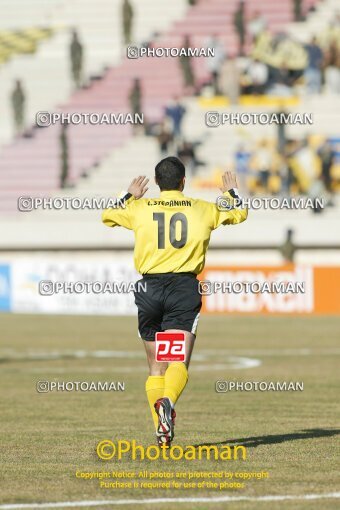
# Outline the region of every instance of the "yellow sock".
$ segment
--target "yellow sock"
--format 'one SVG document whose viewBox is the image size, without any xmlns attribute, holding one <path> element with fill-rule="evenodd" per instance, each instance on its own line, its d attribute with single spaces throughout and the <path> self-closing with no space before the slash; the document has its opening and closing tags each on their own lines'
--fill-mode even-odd
<svg viewBox="0 0 340 510">
<path fill-rule="evenodd" d="M 187 368 L 185 364 L 181 362 L 173 362 L 169 364 L 169 365 L 165 373 L 165 378 L 164 397 L 168 397 L 174 405 L 175 404 L 185 387 L 188 381 L 188 372 Z"/>
<path fill-rule="evenodd" d="M 154 406 L 156 400 L 163 397 L 164 391 L 164 382 L 165 376 L 149 376 L 146 382 L 145 387 L 146 392 L 150 407 L 152 416 L 156 430 L 158 426 L 158 417 L 155 411 Z"/>
</svg>

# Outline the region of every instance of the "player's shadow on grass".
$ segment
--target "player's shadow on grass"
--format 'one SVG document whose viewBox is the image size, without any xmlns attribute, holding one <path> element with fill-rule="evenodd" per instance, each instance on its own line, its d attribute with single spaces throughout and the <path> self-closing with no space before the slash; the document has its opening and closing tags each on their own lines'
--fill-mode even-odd
<svg viewBox="0 0 340 510">
<path fill-rule="evenodd" d="M 313 429 L 308 429 L 293 433 L 259 436 L 226 440 L 218 442 L 197 444 L 192 446 L 196 448 L 200 446 L 212 446 L 227 445 L 244 446 L 248 448 L 255 448 L 262 445 L 278 444 L 289 441 L 335 436 L 340 434 L 340 429 L 328 429 L 317 428 Z"/>
</svg>

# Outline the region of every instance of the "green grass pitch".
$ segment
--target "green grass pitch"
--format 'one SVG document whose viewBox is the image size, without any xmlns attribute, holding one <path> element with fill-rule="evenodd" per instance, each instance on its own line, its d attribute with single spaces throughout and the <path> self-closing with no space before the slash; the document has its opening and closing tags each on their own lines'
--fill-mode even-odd
<svg viewBox="0 0 340 510">
<path fill-rule="evenodd" d="M 261 496 L 270 495 L 303 495 L 335 492 L 339 477 L 339 354 L 340 318 L 242 317 L 201 317 L 188 386 L 178 402 L 175 445 L 238 444 L 247 446 L 247 461 L 135 461 L 129 460 L 103 462 L 95 454 L 96 443 L 104 439 L 134 439 L 145 447 L 154 442 L 153 428 L 144 390 L 147 370 L 143 347 L 136 334 L 136 319 L 129 317 L 100 317 L 0 315 L 1 403 L 1 504 L 171 497 Z M 243 490 L 147 489 L 100 489 L 98 480 L 82 480 L 75 477 L 76 471 L 144 471 L 226 471 L 269 472 L 269 479 L 248 481 Z M 267 510 L 286 508 L 303 509 L 337 509 L 338 499 L 266 502 L 238 501 L 228 503 L 172 503 L 160 505 L 161 510 L 176 508 L 222 509 L 226 507 L 237 510 L 260 508 Z M 216 380 L 255 381 L 304 381 L 304 392 L 241 392 L 215 393 Z M 37 393 L 35 383 L 40 380 L 57 381 L 125 381 L 125 392 L 63 392 Z M 241 367 L 240 359 L 259 360 L 260 365 L 247 368 Z M 144 504 L 137 507 L 150 509 L 159 506 Z M 109 357 L 100 351 L 117 351 Z M 131 504 L 123 507 L 132 510 L 137 505 Z"/>
</svg>

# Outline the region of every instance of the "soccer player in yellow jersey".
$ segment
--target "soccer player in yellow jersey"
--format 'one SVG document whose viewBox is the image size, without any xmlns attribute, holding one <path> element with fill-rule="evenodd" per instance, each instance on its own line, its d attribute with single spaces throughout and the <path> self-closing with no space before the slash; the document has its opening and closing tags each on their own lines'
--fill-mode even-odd
<svg viewBox="0 0 340 510">
<path fill-rule="evenodd" d="M 201 305 L 197 276 L 204 268 L 206 253 L 212 231 L 222 225 L 231 225 L 243 222 L 247 217 L 247 209 L 242 207 L 238 194 L 235 175 L 228 171 L 223 175 L 221 191 L 231 206 L 220 207 L 215 203 L 187 197 L 183 194 L 185 183 L 185 168 L 181 161 L 174 157 L 167 157 L 158 163 L 155 169 L 155 180 L 161 191 L 159 198 L 142 198 L 147 190 L 148 179 L 143 176 L 134 179 L 122 197 L 124 207 L 104 210 L 102 217 L 104 224 L 110 227 L 121 226 L 134 231 L 135 237 L 134 261 L 136 268 L 146 283 L 146 292 L 135 291 L 135 300 L 138 310 L 139 335 L 143 341 L 149 366 L 150 374 L 146 382 L 146 392 L 154 422 L 159 446 L 165 444 L 170 446 L 174 435 L 175 404 L 188 382 L 188 369 L 196 335 L 196 331 Z M 186 357 L 184 362 L 157 362 L 155 358 L 155 336 L 156 332 L 184 332 Z"/>
</svg>

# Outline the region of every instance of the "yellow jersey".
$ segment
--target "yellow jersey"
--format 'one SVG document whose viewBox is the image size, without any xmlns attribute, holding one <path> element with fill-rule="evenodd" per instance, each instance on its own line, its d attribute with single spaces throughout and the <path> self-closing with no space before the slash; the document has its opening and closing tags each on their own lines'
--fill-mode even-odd
<svg viewBox="0 0 340 510">
<path fill-rule="evenodd" d="M 198 199 L 186 197 L 183 193 L 177 190 L 162 191 L 159 198 L 142 198 L 137 200 L 130 194 L 122 207 L 103 210 L 102 219 L 104 224 L 110 227 L 121 226 L 134 231 L 135 238 L 134 261 L 137 271 L 142 274 L 189 272 L 199 274 L 204 268 L 206 252 L 209 244 L 211 232 L 221 225 L 231 225 L 240 223 L 247 219 L 248 209 L 231 206 L 228 210 L 220 210 L 217 204 Z M 234 193 L 225 192 L 224 194 L 230 204 L 236 204 Z"/>
</svg>

